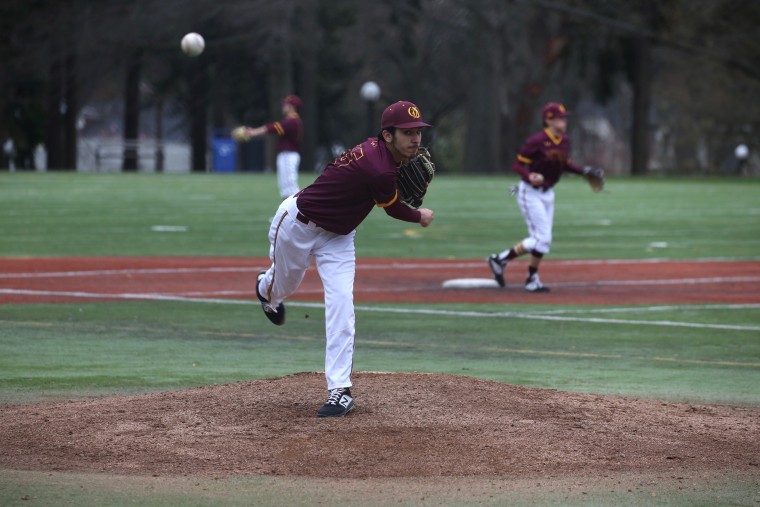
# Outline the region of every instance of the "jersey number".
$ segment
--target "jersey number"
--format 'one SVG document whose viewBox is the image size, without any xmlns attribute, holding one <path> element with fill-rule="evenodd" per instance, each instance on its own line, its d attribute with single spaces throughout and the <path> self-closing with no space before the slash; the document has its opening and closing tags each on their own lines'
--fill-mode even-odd
<svg viewBox="0 0 760 507">
<path fill-rule="evenodd" d="M 352 150 L 344 152 L 340 157 L 335 160 L 334 165 L 338 167 L 344 167 L 349 165 L 353 161 L 357 161 L 364 157 L 362 145 L 356 145 Z"/>
</svg>

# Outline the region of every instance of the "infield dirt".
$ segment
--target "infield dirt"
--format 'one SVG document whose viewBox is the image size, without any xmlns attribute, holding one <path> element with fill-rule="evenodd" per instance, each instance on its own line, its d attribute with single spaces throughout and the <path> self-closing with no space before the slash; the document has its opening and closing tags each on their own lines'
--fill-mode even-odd
<svg viewBox="0 0 760 507">
<path fill-rule="evenodd" d="M 601 476 L 607 473 L 662 472 L 674 476 L 700 470 L 760 473 L 760 408 L 686 404 L 520 387 L 466 377 L 436 374 L 359 372 L 354 375 L 357 409 L 343 419 L 319 419 L 314 416 L 325 395 L 323 374 L 314 373 L 162 393 L 4 407 L 0 415 L 0 467 L 19 470 L 88 471 L 146 475 L 194 475 L 212 477 L 250 475 L 367 478 L 402 477 L 479 476 L 519 477 L 556 475 Z"/>
</svg>

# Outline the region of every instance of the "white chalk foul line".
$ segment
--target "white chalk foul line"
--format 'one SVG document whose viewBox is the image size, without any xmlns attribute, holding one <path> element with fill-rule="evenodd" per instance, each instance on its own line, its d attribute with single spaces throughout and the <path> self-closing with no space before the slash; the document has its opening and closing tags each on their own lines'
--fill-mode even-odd
<svg viewBox="0 0 760 507">
<path fill-rule="evenodd" d="M 547 315 L 533 313 L 497 312 L 489 313 L 485 312 L 433 310 L 418 309 L 380 308 L 356 306 L 357 310 L 394 313 L 404 313 L 430 315 L 495 318 L 515 318 L 533 320 L 568 321 L 609 324 L 645 325 L 712 329 L 750 331 L 760 331 L 760 326 L 750 326 L 711 324 L 667 321 L 647 321 L 618 319 L 592 318 Z"/>
<path fill-rule="evenodd" d="M 203 268 L 161 268 L 127 269 L 91 270 L 59 271 L 53 272 L 4 273 L 0 273 L 0 278 L 7 279 L 45 278 L 78 277 L 115 276 L 125 275 L 148 274 L 180 274 L 203 273 L 253 272 L 257 273 L 263 268 L 247 267 L 205 267 Z"/>
<path fill-rule="evenodd" d="M 156 300 L 169 301 L 192 302 L 220 303 L 239 304 L 254 304 L 249 300 L 242 300 L 188 297 L 173 295 L 150 293 L 120 293 L 116 294 L 84 292 L 78 291 L 38 291 L 30 290 L 0 289 L 0 294 L 24 295 L 46 297 L 70 297 L 88 299 L 131 300 Z"/>
<path fill-rule="evenodd" d="M 560 282 L 552 283 L 551 286 L 564 287 L 623 286 L 658 285 L 683 285 L 706 284 L 737 283 L 756 283 L 760 282 L 760 277 L 736 276 L 738 277 L 716 277 L 694 278 L 652 279 L 654 280 L 614 280 L 583 282 Z"/>
<path fill-rule="evenodd" d="M 760 309 L 760 303 L 756 304 L 719 304 L 687 305 L 669 305 L 647 306 L 639 306 L 620 308 L 594 308 L 590 307 L 586 308 L 561 309 L 549 310 L 542 310 L 534 313 L 542 315 L 557 315 L 577 313 L 631 313 L 650 312 L 673 311 L 680 311 L 684 310 L 688 311 L 701 310 L 721 310 L 726 309 L 730 310 L 743 309 Z M 528 315 L 533 312 L 527 311 Z"/>
<path fill-rule="evenodd" d="M 381 313 L 391 313 L 425 315 L 490 318 L 512 318 L 534 320 L 584 322 L 588 323 L 680 327 L 703 329 L 713 329 L 743 331 L 760 331 L 760 326 L 698 323 L 669 321 L 649 321 L 587 317 L 576 317 L 533 313 L 499 312 L 458 311 L 426 309 L 373 307 L 360 305 L 355 307 L 356 310 Z M 128 293 L 110 294 L 81 292 L 17 290 L 13 289 L 0 289 L 0 294 L 25 295 L 47 297 L 72 297 L 90 299 L 156 300 L 201 303 L 258 305 L 258 302 L 247 300 L 189 297 L 173 295 L 149 293 Z M 289 305 L 298 307 L 315 308 L 324 308 L 324 303 L 319 303 L 288 301 Z M 733 305 L 722 305 L 723 309 L 733 308 Z M 738 309 L 746 308 L 746 305 L 736 305 Z"/>
<path fill-rule="evenodd" d="M 166 274 L 218 273 L 257 273 L 268 266 L 258 267 L 214 267 L 192 268 L 150 268 L 91 270 L 85 270 L 37 272 L 0 273 L 0 279 L 60 278 L 71 277 L 87 277 L 108 276 Z M 391 269 L 398 270 L 402 269 L 407 270 L 431 269 L 438 270 L 446 268 L 451 269 L 461 269 L 477 267 L 483 267 L 482 263 L 462 262 L 464 263 L 402 263 L 380 264 L 363 264 L 357 265 L 357 270 L 374 270 Z M 308 269 L 315 269 L 313 266 Z"/>
</svg>

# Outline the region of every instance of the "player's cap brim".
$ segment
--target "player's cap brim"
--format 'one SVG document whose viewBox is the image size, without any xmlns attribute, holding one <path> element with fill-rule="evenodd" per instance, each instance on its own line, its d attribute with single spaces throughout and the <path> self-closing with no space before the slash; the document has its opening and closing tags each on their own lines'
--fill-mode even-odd
<svg viewBox="0 0 760 507">
<path fill-rule="evenodd" d="M 387 128 L 392 127 L 405 129 L 406 128 L 428 127 L 432 126 L 422 121 L 415 121 L 411 122 L 403 123 L 395 125 L 390 125 L 382 128 Z"/>
</svg>

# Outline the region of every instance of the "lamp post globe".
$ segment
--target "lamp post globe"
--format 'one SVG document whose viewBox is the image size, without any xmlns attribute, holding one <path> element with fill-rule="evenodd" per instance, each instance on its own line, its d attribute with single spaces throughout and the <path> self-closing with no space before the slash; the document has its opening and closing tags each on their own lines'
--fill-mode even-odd
<svg viewBox="0 0 760 507">
<path fill-rule="evenodd" d="M 367 81 L 361 86 L 360 93 L 361 98 L 367 103 L 367 132 L 368 136 L 372 136 L 374 129 L 374 107 L 375 103 L 380 97 L 381 91 L 379 85 L 373 81 Z"/>
<path fill-rule="evenodd" d="M 360 92 L 361 97 L 363 100 L 373 102 L 378 100 L 380 96 L 380 88 L 378 84 L 373 81 L 366 81 L 362 86 Z"/>
<path fill-rule="evenodd" d="M 741 144 L 737 146 L 736 145 L 735 151 L 734 153 L 736 158 L 740 160 L 744 160 L 748 158 L 749 152 L 749 150 L 746 144 Z"/>
</svg>

